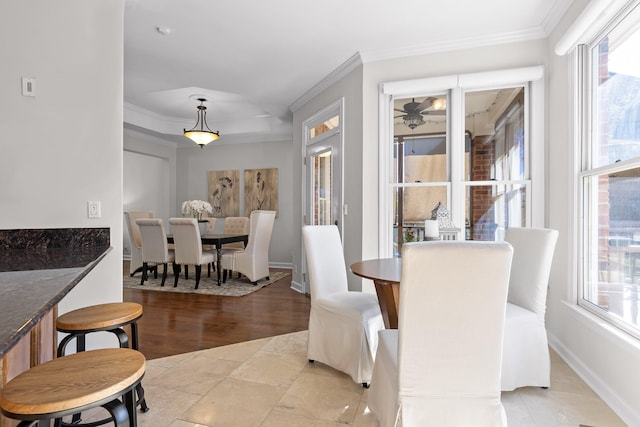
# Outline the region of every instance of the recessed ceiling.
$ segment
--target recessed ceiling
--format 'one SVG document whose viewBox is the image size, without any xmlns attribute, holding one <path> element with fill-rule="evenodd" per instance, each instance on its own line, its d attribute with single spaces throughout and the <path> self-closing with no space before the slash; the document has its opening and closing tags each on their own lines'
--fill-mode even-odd
<svg viewBox="0 0 640 427">
<path fill-rule="evenodd" d="M 546 37 L 573 0 L 504 0 L 435 2 L 422 0 L 325 0 L 312 3 L 298 0 L 236 0 L 227 2 L 194 0 L 125 0 L 124 77 L 125 125 L 189 147 L 190 141 L 182 136 L 182 129 L 195 125 L 197 101 L 189 97 L 198 93 L 207 98 L 207 120 L 211 129 L 220 131 L 220 142 L 227 140 L 265 141 L 291 138 L 291 106 L 331 73 L 355 55 L 365 62 L 382 59 L 426 53 L 464 45 L 494 44 L 498 40 L 523 40 Z"/>
</svg>

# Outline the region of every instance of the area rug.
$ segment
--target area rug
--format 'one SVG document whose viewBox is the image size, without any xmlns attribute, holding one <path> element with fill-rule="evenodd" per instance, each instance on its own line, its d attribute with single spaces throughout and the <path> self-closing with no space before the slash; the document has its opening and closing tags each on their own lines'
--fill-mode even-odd
<svg viewBox="0 0 640 427">
<path fill-rule="evenodd" d="M 239 280 L 234 272 L 233 278 L 227 278 L 226 282 L 218 286 L 216 273 L 212 272 L 210 277 L 206 277 L 206 271 L 201 278 L 198 289 L 195 289 L 195 272 L 190 272 L 189 279 L 185 281 L 183 273 L 180 277 L 176 288 L 173 287 L 174 276 L 170 273 L 165 282 L 165 286 L 161 287 L 161 273 L 158 274 L 158 278 L 154 279 L 152 273 L 147 281 L 141 286 L 139 273 L 132 277 L 127 274 L 123 278 L 123 287 L 132 289 L 156 291 L 180 293 L 191 293 L 211 295 L 230 296 L 238 297 L 246 295 L 259 290 L 285 277 L 290 275 L 290 273 L 284 272 L 271 272 L 268 280 L 266 278 L 259 280 L 255 286 L 243 275 Z"/>
</svg>

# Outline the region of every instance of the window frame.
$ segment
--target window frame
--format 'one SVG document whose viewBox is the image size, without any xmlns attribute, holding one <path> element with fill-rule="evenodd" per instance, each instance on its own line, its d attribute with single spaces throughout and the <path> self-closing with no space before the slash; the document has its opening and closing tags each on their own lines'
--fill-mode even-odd
<svg viewBox="0 0 640 427">
<path fill-rule="evenodd" d="M 530 149 L 529 156 L 529 179 L 531 183 L 530 215 L 526 226 L 535 227 L 544 227 L 545 197 L 544 157 L 546 140 L 544 134 L 544 108 L 545 68 L 541 65 L 528 67 L 507 69 L 476 73 L 462 74 L 381 83 L 379 93 L 379 182 L 378 191 L 379 205 L 378 256 L 383 257 L 393 257 L 393 204 L 391 198 L 392 171 L 393 147 L 393 103 L 394 99 L 424 96 L 434 93 L 449 93 L 447 111 L 449 116 L 447 134 L 447 151 L 450 157 L 450 163 L 447 167 L 451 186 L 451 199 L 448 207 L 452 214 L 452 222 L 461 228 L 465 226 L 465 185 L 471 181 L 463 181 L 464 173 L 464 126 L 464 92 L 522 85 L 529 88 L 528 113 L 528 120 L 525 112 L 525 128 L 529 138 Z M 490 181 L 492 185 L 499 182 Z M 478 181 L 470 185 L 478 185 Z"/>
<path fill-rule="evenodd" d="M 585 288 L 589 277 L 588 270 L 595 268 L 596 276 L 599 272 L 598 260 L 592 265 L 592 242 L 599 240 L 599 227 L 591 228 L 593 213 L 598 214 L 598 206 L 592 207 L 593 190 L 588 181 L 603 175 L 607 175 L 640 167 L 640 156 L 622 161 L 593 166 L 594 161 L 592 157 L 593 147 L 597 142 L 594 136 L 597 118 L 594 119 L 598 106 L 593 84 L 594 74 L 594 63 L 597 59 L 592 51 L 627 18 L 640 20 L 640 2 L 636 1 L 624 8 L 605 24 L 588 42 L 577 45 L 574 57 L 576 82 L 576 94 L 575 101 L 577 113 L 576 127 L 579 167 L 576 173 L 577 205 L 578 222 L 576 243 L 578 247 L 575 302 L 579 307 L 600 318 L 635 338 L 640 340 L 640 325 L 635 327 L 607 311 L 600 305 L 585 298 Z M 631 17 L 635 10 L 636 16 Z"/>
</svg>

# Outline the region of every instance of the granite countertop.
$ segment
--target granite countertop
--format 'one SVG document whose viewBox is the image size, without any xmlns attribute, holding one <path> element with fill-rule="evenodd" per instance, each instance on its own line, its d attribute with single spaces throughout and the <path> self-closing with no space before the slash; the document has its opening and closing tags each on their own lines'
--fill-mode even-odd
<svg viewBox="0 0 640 427">
<path fill-rule="evenodd" d="M 11 248 L 1 245 L 4 232 L 0 231 L 0 357 L 9 350 L 25 335 L 75 286 L 112 250 L 108 240 L 102 239 L 94 246 L 82 246 L 52 247 L 28 245 L 15 245 Z M 43 230 L 38 230 L 33 234 L 42 235 Z M 97 234 L 104 235 L 104 230 L 99 230 Z M 16 242 L 14 232 L 11 241 Z M 58 229 L 54 234 L 61 234 Z"/>
</svg>

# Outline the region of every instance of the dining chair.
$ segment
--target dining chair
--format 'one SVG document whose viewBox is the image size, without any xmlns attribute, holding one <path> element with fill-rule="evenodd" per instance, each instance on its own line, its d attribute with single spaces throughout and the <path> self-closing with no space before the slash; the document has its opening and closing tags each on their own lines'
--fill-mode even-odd
<svg viewBox="0 0 640 427">
<path fill-rule="evenodd" d="M 303 227 L 302 231 L 308 271 L 311 297 L 311 306 L 309 319 L 307 357 L 310 362 L 320 362 L 349 375 L 355 382 L 367 387 L 370 381 L 378 343 L 378 331 L 384 329 L 384 322 L 376 294 L 357 291 L 350 291 L 348 287 L 347 272 L 340 236 L 336 225 L 309 225 Z"/>
<path fill-rule="evenodd" d="M 196 270 L 195 285 L 195 289 L 198 289 L 201 275 L 201 266 L 213 263 L 215 258 L 215 254 L 207 251 L 203 251 L 200 232 L 196 218 L 170 218 L 169 221 L 173 236 L 175 252 L 174 273 L 174 287 L 176 287 L 179 279 L 180 265 L 184 265 L 185 271 L 185 276 L 188 277 L 188 265 L 194 265 Z"/>
<path fill-rule="evenodd" d="M 208 217 L 204 219 L 207 221 L 206 227 L 205 234 L 215 234 L 215 229 L 217 222 L 217 218 L 213 217 Z"/>
<path fill-rule="evenodd" d="M 207 222 L 205 228 L 205 234 L 215 234 L 215 230 L 217 222 L 217 218 L 213 217 L 206 217 L 208 218 L 204 218 Z M 203 244 L 203 250 L 210 251 L 210 250 L 214 250 L 216 248 L 214 246 L 209 244 L 205 244 L 204 246 Z M 215 266 L 215 263 L 211 264 Z"/>
<path fill-rule="evenodd" d="M 264 210 L 258 210 L 251 212 L 249 220 L 250 224 L 250 228 L 247 245 L 243 249 L 222 251 L 221 260 L 223 272 L 223 283 L 226 281 L 227 271 L 235 271 L 246 276 L 255 285 L 257 281 L 263 278 L 269 278 L 269 248 L 276 212 Z"/>
<path fill-rule="evenodd" d="M 379 342 L 368 397 L 369 408 L 378 420 L 381 427 L 397 426 L 400 419 L 403 426 L 440 427 L 454 426 L 495 427 L 506 426 L 506 416 L 501 402 L 500 375 L 508 282 L 513 248 L 506 242 L 452 241 L 411 242 L 403 245 L 398 328 L 379 331 Z"/>
<path fill-rule="evenodd" d="M 550 359 L 545 321 L 547 290 L 555 246 L 558 238 L 558 230 L 539 228 L 507 228 L 504 240 L 512 245 L 514 249 L 507 304 L 502 370 L 502 391 L 508 391 L 525 386 L 550 387 Z"/>
<path fill-rule="evenodd" d="M 141 251 L 142 245 L 139 228 L 136 223 L 136 219 L 147 218 L 154 218 L 155 216 L 152 211 L 129 211 L 124 213 L 125 217 L 125 221 L 129 235 L 131 255 L 130 268 L 130 276 L 133 277 L 135 273 L 142 271 L 142 253 Z"/>
<path fill-rule="evenodd" d="M 223 224 L 223 234 L 244 234 L 248 235 L 250 230 L 250 221 L 249 217 L 225 217 Z M 222 245 L 222 249 L 234 249 L 243 250 L 245 245 L 241 242 L 234 242 Z"/>
<path fill-rule="evenodd" d="M 163 272 L 160 286 L 164 286 L 167 277 L 168 263 L 173 263 L 175 259 L 175 254 L 174 250 L 168 250 L 167 238 L 162 219 L 155 218 L 143 219 L 135 220 L 139 228 L 142 242 L 142 256 L 143 268 L 141 282 L 142 286 L 147 279 L 148 264 L 163 265 Z"/>
</svg>

